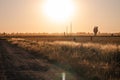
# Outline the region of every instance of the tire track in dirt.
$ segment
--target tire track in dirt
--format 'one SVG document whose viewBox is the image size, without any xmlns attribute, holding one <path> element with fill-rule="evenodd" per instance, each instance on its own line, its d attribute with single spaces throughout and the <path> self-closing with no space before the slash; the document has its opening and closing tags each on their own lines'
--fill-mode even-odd
<svg viewBox="0 0 120 80">
<path fill-rule="evenodd" d="M 4 66 L 3 63 L 4 65 L 4 60 L 2 56 L 1 45 L 0 43 L 0 80 L 6 80 L 6 78 L 5 73 Z"/>
<path fill-rule="evenodd" d="M 47 71 L 48 68 L 44 66 L 38 65 L 39 64 L 37 60 L 36 61 L 34 57 L 30 55 L 26 52 L 16 47 L 16 48 L 11 45 L 4 40 L 0 40 L 1 49 L 0 50 L 1 50 L 1 54 L 0 55 L 2 56 L 0 56 L 2 60 L 1 61 L 1 66 L 2 64 L 1 68 L 2 72 L 1 70 L 1 78 L 0 80 L 36 80 L 40 79 L 38 80 L 43 80 L 45 79 L 41 77 L 41 76 L 37 79 L 33 76 L 32 77 L 34 71 L 38 71 L 42 72 Z M 2 79 L 4 78 L 4 75 L 6 79 Z"/>
<path fill-rule="evenodd" d="M 13 65 L 11 57 L 9 55 L 9 50 L 8 52 L 6 48 L 9 48 L 5 46 L 7 45 L 6 44 L 4 40 L 0 40 L 0 46 L 1 44 L 0 48 L 0 52 L 1 62 L 1 69 L 0 67 L 1 72 L 1 76 L 0 80 L 28 80 L 32 80 L 27 78 L 25 79 L 25 77 L 23 77 L 17 70 L 16 72 L 16 67 Z"/>
<path fill-rule="evenodd" d="M 16 79 L 15 76 L 16 76 L 15 73 L 16 75 L 15 71 L 14 74 L 12 70 L 14 69 L 10 67 L 13 67 L 9 64 L 11 63 L 8 63 L 8 59 L 6 55 L 5 57 L 6 52 L 3 46 L 3 40 L 0 40 L 0 61 L 1 59 L 0 67 L 1 65 L 0 69 L 1 73 L 0 72 L 1 76 L 0 74 L 0 80 L 8 80 L 9 77 L 9 80 L 15 80 Z"/>
</svg>

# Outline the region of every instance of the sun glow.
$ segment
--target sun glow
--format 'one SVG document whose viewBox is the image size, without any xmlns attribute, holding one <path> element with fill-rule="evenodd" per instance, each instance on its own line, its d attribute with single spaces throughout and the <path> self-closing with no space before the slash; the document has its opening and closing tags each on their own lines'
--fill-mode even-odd
<svg viewBox="0 0 120 80">
<path fill-rule="evenodd" d="M 74 5 L 72 0 L 47 0 L 44 5 L 43 9 L 45 14 L 49 17 L 51 18 L 49 19 L 53 19 L 59 21 L 64 21 L 68 19 L 73 15 L 74 9 Z"/>
</svg>

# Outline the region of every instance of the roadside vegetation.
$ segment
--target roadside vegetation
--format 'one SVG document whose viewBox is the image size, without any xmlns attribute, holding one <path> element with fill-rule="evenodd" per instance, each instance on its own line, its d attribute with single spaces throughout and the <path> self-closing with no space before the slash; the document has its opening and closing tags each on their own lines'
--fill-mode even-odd
<svg viewBox="0 0 120 80">
<path fill-rule="evenodd" d="M 66 70 L 67 71 L 77 75 L 78 76 L 80 80 L 119 80 L 120 72 L 120 45 L 118 44 L 108 43 L 104 44 L 100 43 L 87 42 L 83 43 L 84 42 L 65 41 L 45 41 L 33 39 L 16 38 L 12 38 L 8 40 L 8 41 L 16 46 L 21 48 L 29 52 L 29 53 L 33 55 L 37 58 L 41 58 L 41 57 L 45 59 L 49 62 Z"/>
</svg>

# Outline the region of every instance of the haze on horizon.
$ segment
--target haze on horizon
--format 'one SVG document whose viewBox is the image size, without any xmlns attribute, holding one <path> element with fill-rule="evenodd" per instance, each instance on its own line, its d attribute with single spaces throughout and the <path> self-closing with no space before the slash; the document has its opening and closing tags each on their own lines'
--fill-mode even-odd
<svg viewBox="0 0 120 80">
<path fill-rule="evenodd" d="M 66 28 L 67 26 L 69 31 L 70 22 L 72 21 L 73 29 L 72 31 L 75 32 L 92 32 L 93 27 L 95 26 L 99 26 L 100 33 L 101 32 L 109 32 L 107 33 L 116 32 L 120 32 L 120 0 L 72 0 L 75 8 L 73 14 L 67 19 L 63 21 L 57 21 L 50 18 L 44 13 L 44 9 L 43 7 L 45 3 L 46 0 L 0 0 L 0 32 L 39 32 L 55 33 L 56 32 L 65 32 L 66 30 Z M 62 8 L 62 5 L 61 6 Z"/>
</svg>

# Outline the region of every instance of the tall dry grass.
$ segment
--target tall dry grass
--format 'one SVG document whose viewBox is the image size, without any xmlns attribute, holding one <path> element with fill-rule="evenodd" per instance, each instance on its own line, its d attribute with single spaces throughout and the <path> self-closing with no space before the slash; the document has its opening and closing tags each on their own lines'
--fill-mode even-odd
<svg viewBox="0 0 120 80">
<path fill-rule="evenodd" d="M 120 45 L 112 44 L 105 44 L 95 43 L 87 42 L 89 43 L 84 43 L 69 41 L 52 41 L 54 42 L 42 41 L 30 40 L 18 38 L 13 38 L 9 40 L 12 44 L 16 45 L 19 47 L 21 47 L 26 50 L 30 52 L 34 52 L 32 54 L 39 58 L 42 54 L 42 57 L 46 57 L 47 60 L 69 71 L 76 73 L 81 79 L 88 80 L 117 80 L 119 79 L 120 71 L 120 67 L 119 69 L 120 64 L 119 60 L 120 56 Z"/>
</svg>

